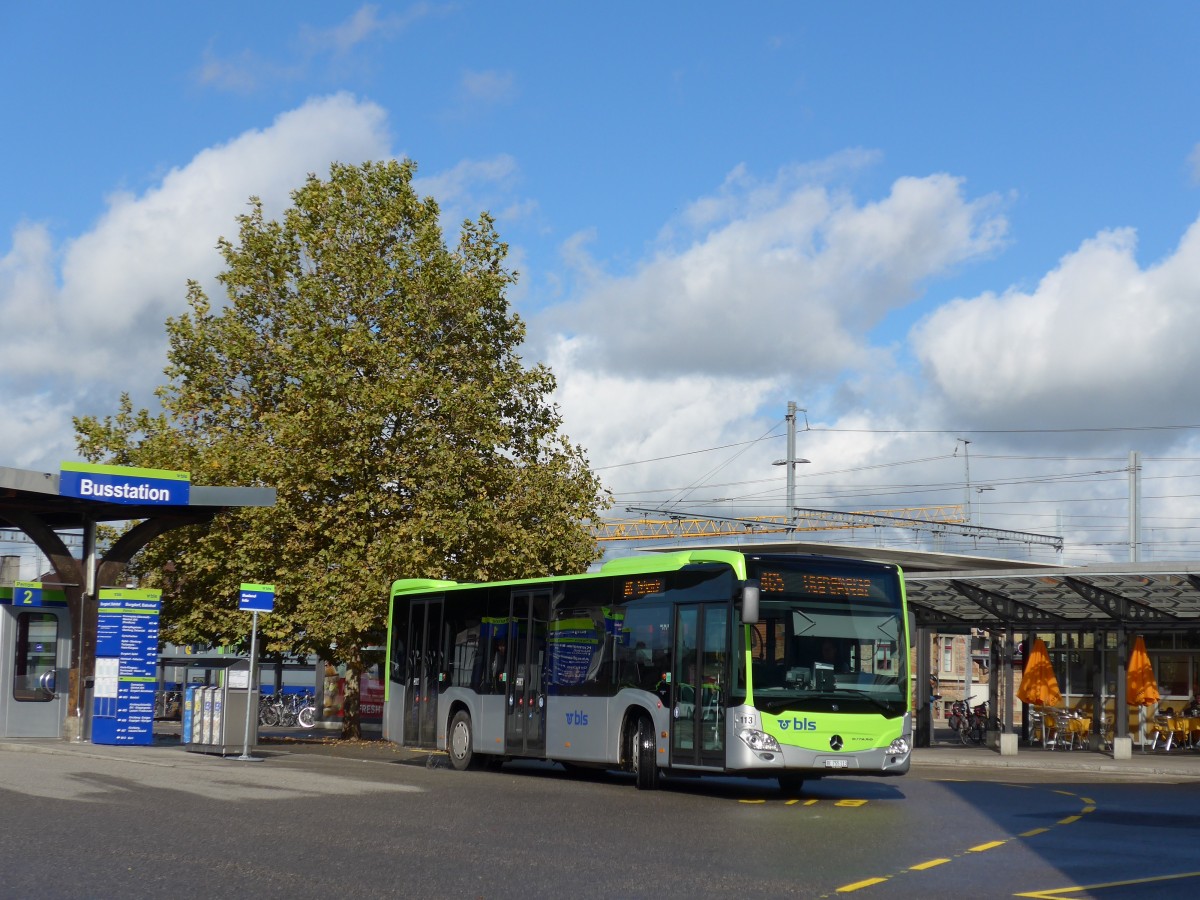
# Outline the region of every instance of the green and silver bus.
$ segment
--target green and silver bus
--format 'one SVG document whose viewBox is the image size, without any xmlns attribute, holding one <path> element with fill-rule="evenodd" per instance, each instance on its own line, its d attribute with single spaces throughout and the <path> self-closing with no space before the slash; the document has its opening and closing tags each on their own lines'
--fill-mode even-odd
<svg viewBox="0 0 1200 900">
<path fill-rule="evenodd" d="M 706 549 L 616 559 L 588 574 L 477 584 L 421 579 L 396 580 L 391 589 L 383 737 L 405 745 L 447 751 L 454 769 L 518 758 L 553 760 L 567 766 L 628 770 L 641 790 L 656 788 L 660 776 L 714 774 L 776 778 L 785 791 L 797 792 L 805 780 L 832 775 L 902 775 L 909 769 L 912 743 L 908 628 L 902 572 L 894 565 L 817 556 L 748 554 Z"/>
</svg>

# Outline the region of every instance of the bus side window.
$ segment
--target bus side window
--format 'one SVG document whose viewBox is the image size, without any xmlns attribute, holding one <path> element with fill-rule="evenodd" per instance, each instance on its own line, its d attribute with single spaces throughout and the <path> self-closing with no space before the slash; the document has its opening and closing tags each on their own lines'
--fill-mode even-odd
<svg viewBox="0 0 1200 900">
<path fill-rule="evenodd" d="M 645 605 L 635 602 L 627 605 L 622 633 L 622 645 L 633 650 L 634 675 L 637 687 L 649 691 L 655 691 L 665 672 L 669 670 L 672 607 L 663 604 Z"/>
</svg>

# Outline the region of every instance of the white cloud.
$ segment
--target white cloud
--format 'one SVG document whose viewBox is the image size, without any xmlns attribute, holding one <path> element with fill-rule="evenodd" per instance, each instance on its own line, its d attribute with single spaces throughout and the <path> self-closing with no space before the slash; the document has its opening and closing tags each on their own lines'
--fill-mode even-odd
<svg viewBox="0 0 1200 900">
<path fill-rule="evenodd" d="M 546 360 L 560 382 L 554 399 L 563 413 L 571 440 L 587 448 L 593 466 L 674 457 L 683 449 L 702 448 L 743 441 L 748 430 L 764 433 L 771 423 L 757 418 L 755 413 L 775 386 L 770 379 L 736 378 L 700 375 L 654 377 L 647 375 L 600 372 L 579 364 L 587 340 L 559 338 L 549 350 Z M 714 463 L 713 457 L 701 456 L 665 459 L 663 464 L 600 472 L 606 483 L 625 496 L 652 489 L 660 499 L 670 499 L 661 489 L 687 486 L 701 481 Z M 765 444 L 751 455 L 757 459 L 778 451 L 774 445 Z"/>
<path fill-rule="evenodd" d="M 313 29 L 308 32 L 313 42 L 320 45 L 328 45 L 338 54 L 346 53 L 385 27 L 378 15 L 378 7 L 373 5 L 365 5 L 356 10 L 349 19 L 330 29 L 319 30 Z"/>
<path fill-rule="evenodd" d="M 787 172 L 774 182 L 757 183 L 740 169 L 731 174 L 717 196 L 699 200 L 665 233 L 673 242 L 681 232 L 703 228 L 684 249 L 665 248 L 631 275 L 609 278 L 597 275 L 598 266 L 583 266 L 593 282 L 579 299 L 547 314 L 538 327 L 547 332 L 588 336 L 594 340 L 581 349 L 581 365 L 630 373 L 717 373 L 757 378 L 830 376 L 847 367 L 866 363 L 866 333 L 888 313 L 918 298 L 924 283 L 964 261 L 992 252 L 1001 243 L 1007 222 L 993 211 L 994 199 L 966 201 L 960 180 L 943 175 L 898 179 L 885 199 L 863 205 L 820 184 L 795 183 L 797 172 Z M 582 247 L 575 241 L 569 251 L 577 255 Z"/>
<path fill-rule="evenodd" d="M 1145 423 L 1198 418 L 1193 403 L 1180 401 L 1192 396 L 1200 373 L 1200 360 L 1186 341 L 1200 323 L 1200 224 L 1193 224 L 1170 258 L 1142 269 L 1135 258 L 1136 240 L 1132 229 L 1101 233 L 1070 254 L 1029 293 L 1016 290 L 959 300 L 936 311 L 913 331 L 912 342 L 935 389 L 941 393 L 954 420 L 990 424 L 1050 422 L 1065 426 L 1117 422 Z"/>
<path fill-rule="evenodd" d="M 493 200 L 509 195 L 519 175 L 519 168 L 515 159 L 505 153 L 485 160 L 463 160 L 450 169 L 430 176 L 417 175 L 412 186 L 420 196 L 432 196 L 439 204 L 448 231 L 455 230 L 464 218 L 476 218 L 481 208 L 486 208 L 488 202 L 480 203 L 481 196 Z"/>
<path fill-rule="evenodd" d="M 55 465 L 72 433 L 68 415 L 91 412 L 92 397 L 101 400 L 101 410 L 113 410 L 118 393 L 129 390 L 140 404 L 151 403 L 150 390 L 163 381 L 166 318 L 184 312 L 187 278 L 205 282 L 214 304 L 224 300 L 212 281 L 223 264 L 214 246 L 219 236 L 236 237 L 235 216 L 244 211 L 250 195 L 261 196 L 269 215 L 278 215 L 309 173 L 325 174 L 332 160 L 353 163 L 390 156 L 385 116 L 381 108 L 343 94 L 314 100 L 279 116 L 268 128 L 247 132 L 224 144 L 204 150 L 141 195 L 115 194 L 91 231 L 55 247 L 45 227 L 24 223 L 13 233 L 13 249 L 0 263 L 0 319 L 6 333 L 21 334 L 22 340 L 8 344 L 0 382 L 8 419 L 33 423 L 37 417 L 21 411 L 30 408 L 46 419 L 55 418 L 65 437 L 47 454 Z M 0 435 L 0 459 L 30 458 L 30 445 L 10 428 Z M 59 401 L 47 407 L 44 392 L 52 390 Z"/>
<path fill-rule="evenodd" d="M 303 67 L 295 65 L 289 66 L 277 64 L 264 59 L 252 52 L 244 50 L 231 57 L 220 57 L 210 46 L 203 53 L 201 63 L 195 74 L 196 79 L 201 85 L 232 93 L 249 94 L 259 89 L 264 83 L 294 80 L 303 73 Z"/>
<path fill-rule="evenodd" d="M 266 58 L 246 48 L 230 55 L 221 55 L 211 45 L 206 48 L 194 77 L 202 85 L 224 91 L 249 94 L 271 83 L 296 81 L 310 74 L 310 70 L 323 62 L 334 68 L 341 68 L 348 62 L 361 63 L 368 43 L 375 39 L 389 39 L 401 33 L 414 23 L 441 10 L 429 3 L 416 3 L 401 12 L 381 16 L 377 5 L 362 5 L 343 21 L 329 28 L 300 25 L 292 52 L 281 61 Z"/>
</svg>

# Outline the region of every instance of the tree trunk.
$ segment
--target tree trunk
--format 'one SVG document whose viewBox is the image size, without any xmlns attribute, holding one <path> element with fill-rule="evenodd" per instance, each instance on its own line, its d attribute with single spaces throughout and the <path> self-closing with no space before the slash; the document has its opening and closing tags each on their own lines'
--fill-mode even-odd
<svg viewBox="0 0 1200 900">
<path fill-rule="evenodd" d="M 348 652 L 345 661 L 346 668 L 344 682 L 343 718 L 341 737 L 345 739 L 361 739 L 360 693 L 361 675 L 363 667 L 361 649 L 353 646 Z"/>
</svg>

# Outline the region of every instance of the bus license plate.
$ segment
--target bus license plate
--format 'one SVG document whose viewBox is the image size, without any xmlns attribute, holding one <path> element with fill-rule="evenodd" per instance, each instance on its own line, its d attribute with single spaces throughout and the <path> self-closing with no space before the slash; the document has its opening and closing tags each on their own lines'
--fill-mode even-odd
<svg viewBox="0 0 1200 900">
<path fill-rule="evenodd" d="M 828 759 L 824 761 L 825 768 L 848 768 L 848 761 L 845 759 Z"/>
</svg>

